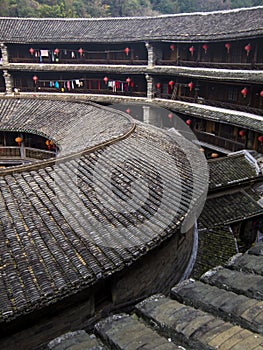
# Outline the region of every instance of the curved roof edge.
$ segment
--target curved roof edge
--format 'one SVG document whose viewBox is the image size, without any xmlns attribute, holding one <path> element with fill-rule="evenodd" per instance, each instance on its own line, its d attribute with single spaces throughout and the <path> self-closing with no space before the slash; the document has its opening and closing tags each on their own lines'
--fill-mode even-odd
<svg viewBox="0 0 263 350">
<path fill-rule="evenodd" d="M 234 40 L 240 38 L 263 36 L 263 6 L 256 7 L 230 10 L 207 12 L 199 12 L 184 14 L 175 14 L 154 16 L 138 17 L 74 18 L 27 18 L 5 17 L 0 17 L 0 42 L 13 43 L 55 43 L 62 43 L 68 42 L 72 43 L 105 42 L 124 42 L 145 41 L 166 40 L 186 42 L 225 40 Z"/>
</svg>

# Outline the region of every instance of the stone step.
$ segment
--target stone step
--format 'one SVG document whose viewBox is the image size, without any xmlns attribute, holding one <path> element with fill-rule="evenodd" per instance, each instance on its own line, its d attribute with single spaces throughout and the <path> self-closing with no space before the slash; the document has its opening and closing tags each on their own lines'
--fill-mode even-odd
<svg viewBox="0 0 263 350">
<path fill-rule="evenodd" d="M 263 334 L 263 301 L 259 301 L 255 299 L 249 298 L 243 295 L 239 295 L 229 291 L 197 281 L 191 280 L 187 280 L 180 283 L 171 289 L 170 297 L 180 302 L 212 314 L 225 320 L 237 324 L 242 327 L 257 333 Z"/>
<path fill-rule="evenodd" d="M 183 348 L 174 344 L 169 337 L 163 337 L 139 320 L 134 316 L 130 316 L 126 314 L 120 314 L 118 315 L 111 316 L 106 319 L 101 321 L 95 326 L 95 330 L 98 335 L 111 349 L 126 350 L 137 350 L 141 349 L 146 350 L 178 350 Z"/>
<path fill-rule="evenodd" d="M 79 331 L 71 332 L 67 333 L 61 336 L 56 338 L 50 342 L 48 343 L 47 348 L 49 350 L 109 350 L 109 348 L 102 344 L 100 340 L 97 339 L 95 335 L 89 335 L 83 330 L 77 330 Z"/>
<path fill-rule="evenodd" d="M 253 299 L 263 300 L 263 276 L 257 275 L 250 273 L 243 272 L 230 269 L 219 266 L 207 272 L 201 276 L 200 280 L 205 283 L 216 286 L 219 288 L 231 291 L 237 294 L 241 294 Z"/>
<path fill-rule="evenodd" d="M 228 350 L 263 349 L 263 339 L 262 335 L 254 333 L 248 330 L 232 324 L 203 311 L 180 303 L 162 295 L 155 295 L 143 301 L 136 306 L 136 313 L 150 324 L 154 325 L 163 336 L 171 338 L 174 342 L 179 341 L 194 350 L 209 350 L 220 349 Z"/>
</svg>

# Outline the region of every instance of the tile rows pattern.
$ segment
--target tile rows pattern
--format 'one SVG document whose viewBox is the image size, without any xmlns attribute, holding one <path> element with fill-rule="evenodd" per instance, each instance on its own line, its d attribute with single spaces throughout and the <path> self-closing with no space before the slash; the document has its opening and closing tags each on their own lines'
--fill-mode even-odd
<svg viewBox="0 0 263 350">
<path fill-rule="evenodd" d="M 99 148 L 87 153 L 81 152 L 63 161 L 57 161 L 50 165 L 40 164 L 32 170 L 14 171 L 0 175 L 0 249 L 1 253 L 0 268 L 0 320 L 4 321 L 46 306 L 78 291 L 124 268 L 179 230 L 181 224 L 203 193 L 203 176 L 194 179 L 199 188 L 193 190 L 193 170 L 190 160 L 200 157 L 200 153 L 192 143 L 186 151 L 181 147 L 180 137 L 147 125 L 138 123 L 132 134 L 112 144 Z M 10 113 L 3 116 L 2 130 L 12 127 L 14 131 L 20 126 L 25 130 L 39 128 L 45 133 L 60 141 L 62 153 L 68 154 L 66 146 L 68 142 L 74 143 L 74 136 L 87 137 L 79 149 L 83 152 L 87 146 L 99 143 L 114 137 L 122 136 L 133 124 L 130 119 L 102 107 L 97 108 L 93 105 L 80 105 L 79 119 L 74 122 L 78 113 L 78 107 L 73 115 L 68 113 L 69 122 L 63 113 L 74 106 L 70 103 L 43 101 L 10 100 L 2 104 L 2 110 Z M 5 104 L 13 106 L 13 109 L 6 109 Z M 75 135 L 76 125 L 81 129 Z M 43 113 L 43 120 L 38 118 Z"/>
<path fill-rule="evenodd" d="M 226 40 L 235 39 L 239 37 L 262 35 L 262 31 L 263 25 L 262 21 L 263 6 L 255 8 L 230 11 L 225 11 L 214 13 L 196 13 L 187 16 L 183 14 L 149 17 L 89 19 L 30 19 L 8 18 L 1 18 L 0 23 L 0 37 L 2 42 L 30 43 L 31 42 L 77 42 L 75 43 L 97 41 L 98 35 L 101 42 L 115 42 L 162 40 L 191 41 L 209 40 Z"/>
<path fill-rule="evenodd" d="M 89 335 L 83 331 L 68 333 L 51 341 L 46 348 L 50 350 L 73 350 L 76 346 L 79 350 L 120 349 L 130 350 L 143 349 L 149 349 L 164 350 L 169 349 L 202 350 L 240 350 L 249 349 L 258 350 L 263 349 L 263 297 L 262 293 L 263 283 L 263 254 L 263 245 L 260 243 L 246 253 L 234 256 L 229 265 L 211 270 L 204 274 L 200 280 L 189 279 L 182 282 L 171 289 L 170 296 L 154 295 L 137 304 L 134 311 L 130 314 L 116 314 L 100 321 L 95 325 L 94 334 Z M 244 271 L 245 265 L 252 265 L 257 257 L 257 271 L 248 270 Z"/>
</svg>

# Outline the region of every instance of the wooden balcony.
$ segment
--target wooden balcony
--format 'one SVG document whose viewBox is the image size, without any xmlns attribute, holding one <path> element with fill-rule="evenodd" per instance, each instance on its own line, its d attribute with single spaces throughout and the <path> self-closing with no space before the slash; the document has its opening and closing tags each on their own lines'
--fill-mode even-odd
<svg viewBox="0 0 263 350">
<path fill-rule="evenodd" d="M 168 66 L 182 66 L 200 68 L 205 68 L 226 69 L 230 69 L 249 70 L 262 70 L 263 68 L 263 63 L 253 63 L 225 62 L 212 62 L 198 61 L 176 60 L 159 60 L 157 64 L 159 65 Z"/>
<path fill-rule="evenodd" d="M 204 104 L 205 105 L 211 106 L 238 111 L 259 115 L 263 116 L 263 109 L 256 108 L 249 106 L 232 103 L 227 102 L 217 101 L 207 99 L 199 97 L 189 97 L 183 96 L 181 97 L 177 97 L 176 100 L 192 103 Z M 161 96 L 164 98 L 169 98 L 166 94 L 165 96 Z"/>
<path fill-rule="evenodd" d="M 38 64 L 43 63 L 59 65 L 60 64 L 64 64 L 81 65 L 85 64 L 92 65 L 90 64 L 96 65 L 100 64 L 101 65 L 145 65 L 145 67 L 148 63 L 147 60 L 139 59 L 121 59 L 91 58 L 80 59 L 60 58 L 56 61 L 52 61 L 49 59 L 45 58 L 40 62 L 39 58 L 17 57 L 9 57 L 9 63 L 25 63 Z"/>
<path fill-rule="evenodd" d="M 199 141 L 208 144 L 234 152 L 237 151 L 241 150 L 245 148 L 245 144 L 232 140 L 222 137 L 209 133 L 197 130 L 193 130 L 196 136 Z"/>
<path fill-rule="evenodd" d="M 6 160 L 42 160 L 52 158 L 56 156 L 56 152 L 42 149 L 38 149 L 29 147 L 7 146 L 0 146 L 0 162 Z"/>
<path fill-rule="evenodd" d="M 59 89 L 52 87 L 46 86 L 42 87 L 42 86 L 33 87 L 21 86 L 23 87 L 19 87 L 20 92 L 32 92 L 53 93 L 59 93 L 64 94 L 62 93 L 79 94 L 94 94 L 107 95 L 120 96 L 141 97 L 146 97 L 147 93 L 144 91 L 123 91 L 119 90 L 115 91 L 115 92 L 110 89 L 96 89 L 80 88 L 76 88 L 72 89 L 69 91 L 63 91 Z"/>
</svg>

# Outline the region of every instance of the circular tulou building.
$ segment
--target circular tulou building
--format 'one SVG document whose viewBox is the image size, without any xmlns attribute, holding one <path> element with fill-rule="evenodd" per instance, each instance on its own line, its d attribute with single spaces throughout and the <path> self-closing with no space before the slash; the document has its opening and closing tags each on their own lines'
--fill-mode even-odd
<svg viewBox="0 0 263 350">
<path fill-rule="evenodd" d="M 263 89 L 263 6 L 229 11 L 150 17 L 89 19 L 50 19 L 0 18 L 1 75 L 0 82 L 0 307 L 1 349 L 44 349 L 51 340 L 66 332 L 92 328 L 96 322 L 114 312 L 131 310 L 135 304 L 154 293 L 168 294 L 174 285 L 192 276 L 199 277 L 208 269 L 224 262 L 236 252 L 241 252 L 262 239 Z M 52 341 L 49 349 L 62 350 Z M 86 349 L 111 349 L 107 347 L 91 347 Z M 177 349 L 171 346 L 162 349 Z"/>
</svg>

